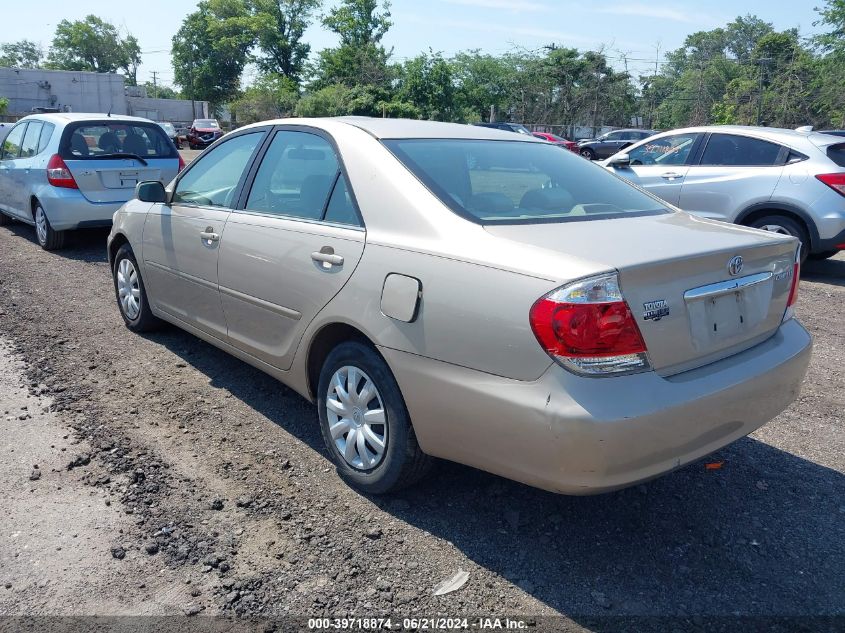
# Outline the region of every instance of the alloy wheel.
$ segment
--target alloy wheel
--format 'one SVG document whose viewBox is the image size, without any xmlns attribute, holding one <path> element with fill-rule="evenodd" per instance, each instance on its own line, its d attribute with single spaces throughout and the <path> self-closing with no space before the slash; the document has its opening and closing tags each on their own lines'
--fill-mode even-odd
<svg viewBox="0 0 845 633">
<path fill-rule="evenodd" d="M 388 437 L 388 429 L 385 409 L 381 397 L 373 380 L 358 367 L 346 365 L 339 368 L 333 375 L 330 381 L 326 401 L 328 424 L 332 439 L 338 451 L 348 465 L 358 470 L 369 470 L 379 465 L 384 459 Z"/>
<path fill-rule="evenodd" d="M 44 244 L 47 242 L 48 230 L 47 218 L 41 206 L 37 206 L 35 214 L 36 233 L 40 244 Z"/>
<path fill-rule="evenodd" d="M 788 235 L 792 236 L 794 234 L 789 231 L 783 226 L 775 224 L 766 224 L 758 227 L 759 229 L 767 231 L 784 235 Z"/>
<path fill-rule="evenodd" d="M 119 262 L 116 276 L 120 306 L 127 318 L 134 321 L 139 316 L 141 307 L 140 302 L 140 284 L 138 275 L 134 265 L 128 258 L 124 258 Z"/>
</svg>

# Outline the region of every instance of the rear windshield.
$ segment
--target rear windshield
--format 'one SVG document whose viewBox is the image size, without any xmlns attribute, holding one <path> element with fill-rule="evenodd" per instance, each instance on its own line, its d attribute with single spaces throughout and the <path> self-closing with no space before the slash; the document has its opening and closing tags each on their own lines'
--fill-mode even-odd
<svg viewBox="0 0 845 633">
<path fill-rule="evenodd" d="M 604 169 L 570 152 L 561 152 L 559 148 L 548 143 L 513 141 L 443 139 L 403 139 L 383 141 L 389 150 L 444 203 L 457 213 L 475 222 L 484 224 L 582 221 L 626 216 L 662 214 L 670 212 L 661 202 L 645 194 Z"/>
<path fill-rule="evenodd" d="M 88 122 L 72 124 L 65 129 L 60 148 L 62 158 L 72 160 L 107 158 L 112 156 L 116 158 L 123 157 L 127 154 L 136 155 L 145 159 L 166 158 L 177 158 L 177 151 L 163 129 L 157 124 L 153 123 L 112 121 L 114 122 Z"/>
<path fill-rule="evenodd" d="M 828 146 L 827 153 L 828 157 L 840 167 L 845 167 L 845 144 L 837 144 L 839 145 Z"/>
</svg>

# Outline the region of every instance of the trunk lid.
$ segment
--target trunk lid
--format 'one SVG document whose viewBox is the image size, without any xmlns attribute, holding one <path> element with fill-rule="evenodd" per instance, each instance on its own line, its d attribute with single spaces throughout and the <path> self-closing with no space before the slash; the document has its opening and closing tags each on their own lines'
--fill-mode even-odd
<svg viewBox="0 0 845 633">
<path fill-rule="evenodd" d="M 782 321 L 791 285 L 797 239 L 700 218 L 681 213 L 655 216 L 574 222 L 515 225 L 488 225 L 484 228 L 495 236 L 576 257 L 596 265 L 597 269 L 618 270 L 622 291 L 640 328 L 654 369 L 662 375 L 671 375 L 703 365 L 742 351 L 766 339 L 776 331 Z M 730 270 L 728 264 L 738 256 L 742 258 L 741 270 Z"/>
<path fill-rule="evenodd" d="M 147 166 L 132 158 L 106 159 L 89 159 L 80 160 L 66 159 L 65 163 L 72 174 L 83 196 L 88 200 L 95 203 L 124 202 L 133 197 L 135 187 L 138 182 L 156 180 L 167 183 L 178 174 L 178 158 L 146 158 Z"/>
</svg>

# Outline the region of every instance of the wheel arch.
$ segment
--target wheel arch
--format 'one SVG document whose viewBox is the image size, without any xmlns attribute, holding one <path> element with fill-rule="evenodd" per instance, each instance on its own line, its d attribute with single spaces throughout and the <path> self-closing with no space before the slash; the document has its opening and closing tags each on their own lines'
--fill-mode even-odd
<svg viewBox="0 0 845 633">
<path fill-rule="evenodd" d="M 312 336 L 309 342 L 306 358 L 306 385 L 307 391 L 311 398 L 316 401 L 320 372 L 325 360 L 334 348 L 341 343 L 349 341 L 357 341 L 371 348 L 384 360 L 373 341 L 360 329 L 346 322 L 333 322 L 324 325 Z"/>
<path fill-rule="evenodd" d="M 752 205 L 739 213 L 734 223 L 748 226 L 757 219 L 769 215 L 782 215 L 790 218 L 798 222 L 805 228 L 810 239 L 810 252 L 814 251 L 820 239 L 817 227 L 815 223 L 806 211 L 792 204 L 781 202 L 764 202 Z"/>
<path fill-rule="evenodd" d="M 112 269 L 114 265 L 114 260 L 119 249 L 125 244 L 130 244 L 129 239 L 121 232 L 117 232 L 108 245 L 108 256 L 109 268 Z"/>
</svg>

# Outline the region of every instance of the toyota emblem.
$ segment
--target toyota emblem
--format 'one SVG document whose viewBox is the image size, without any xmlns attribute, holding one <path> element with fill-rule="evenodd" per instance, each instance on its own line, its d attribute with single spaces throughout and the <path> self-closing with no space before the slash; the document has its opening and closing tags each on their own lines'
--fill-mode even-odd
<svg viewBox="0 0 845 633">
<path fill-rule="evenodd" d="M 739 274 L 743 268 L 743 259 L 741 255 L 736 255 L 729 260 L 728 265 L 728 270 L 730 274 L 734 276 Z"/>
</svg>

